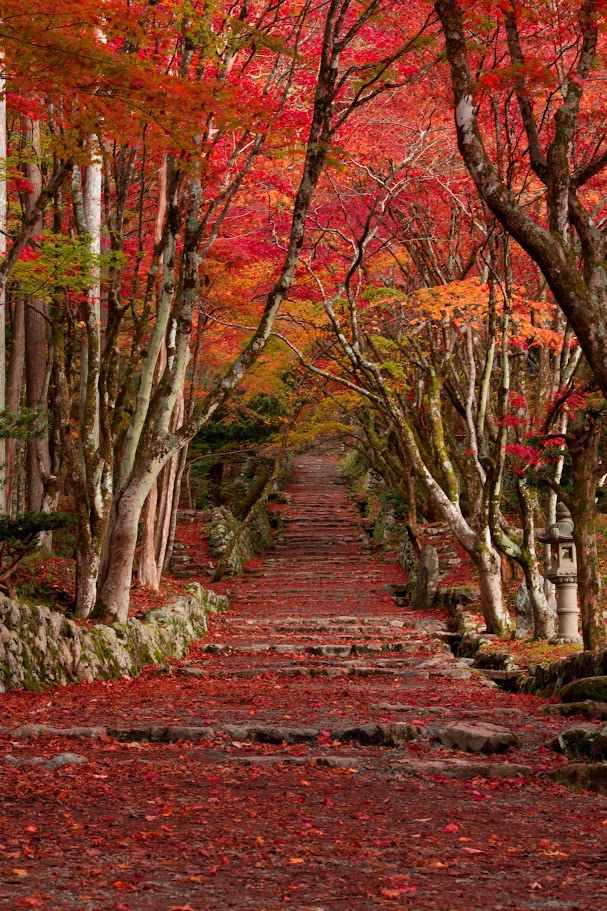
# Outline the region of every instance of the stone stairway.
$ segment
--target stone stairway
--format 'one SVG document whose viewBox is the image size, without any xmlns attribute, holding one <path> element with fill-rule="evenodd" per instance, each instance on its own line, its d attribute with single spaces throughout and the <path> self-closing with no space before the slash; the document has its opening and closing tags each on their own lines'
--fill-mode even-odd
<svg viewBox="0 0 607 911">
<path fill-rule="evenodd" d="M 542 700 L 506 694 L 451 653 L 447 615 L 436 610 L 421 614 L 396 606 L 394 592 L 406 582 L 399 566 L 374 556 L 331 458 L 308 454 L 297 458 L 282 532 L 275 549 L 256 561 L 253 571 L 228 581 L 230 609 L 213 620 L 209 636 L 172 668 L 147 671 L 139 680 L 69 689 L 16 701 L 5 732 L 5 775 L 63 776 L 57 785 L 45 779 L 45 811 L 34 823 L 47 845 L 69 806 L 70 819 L 94 832 L 96 892 L 77 864 L 78 838 L 56 860 L 57 875 L 49 887 L 49 855 L 27 858 L 28 882 L 15 873 L 9 898 L 0 894 L 0 908 L 12 908 L 46 888 L 45 911 L 163 911 L 276 910 L 290 904 L 299 911 L 373 911 L 387 907 L 427 911 L 582 909 L 607 905 L 606 858 L 601 846 L 607 802 L 598 795 L 573 795 L 554 788 L 548 775 L 563 760 L 542 746 L 563 729 L 563 719 L 542 711 Z M 578 904 L 568 903 L 559 879 L 563 855 L 578 850 L 580 811 L 599 806 L 598 833 L 584 842 L 584 873 L 567 870 Z M 7 791 L 4 809 L 27 827 L 27 805 Z M 78 887 L 66 893 L 66 870 Z M 540 822 L 525 815 L 530 806 Z"/>
</svg>

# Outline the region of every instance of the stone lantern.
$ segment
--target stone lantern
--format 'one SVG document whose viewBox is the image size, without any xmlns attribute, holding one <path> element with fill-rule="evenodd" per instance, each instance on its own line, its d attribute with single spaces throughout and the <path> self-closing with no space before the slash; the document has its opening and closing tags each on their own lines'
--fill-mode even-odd
<svg viewBox="0 0 607 911">
<path fill-rule="evenodd" d="M 573 536 L 573 523 L 570 511 L 563 503 L 558 502 L 556 512 L 556 522 L 548 527 L 545 533 L 537 535 L 540 541 L 550 546 L 550 561 L 545 570 L 546 577 L 555 585 L 556 592 L 558 629 L 556 639 L 576 643 L 581 641 L 578 629 L 577 580 L 577 566 L 576 551 Z"/>
</svg>

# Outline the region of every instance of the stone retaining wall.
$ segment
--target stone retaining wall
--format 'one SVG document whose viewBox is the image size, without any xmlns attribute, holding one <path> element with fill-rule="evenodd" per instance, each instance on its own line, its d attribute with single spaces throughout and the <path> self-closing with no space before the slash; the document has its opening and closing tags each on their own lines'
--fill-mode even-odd
<svg viewBox="0 0 607 911">
<path fill-rule="evenodd" d="M 257 554 L 270 547 L 272 543 L 272 534 L 267 510 L 264 506 L 258 512 L 250 524 L 241 535 L 228 560 L 228 570 L 233 574 L 242 574 L 244 566 Z M 214 509 L 211 518 L 209 533 L 209 542 L 213 554 L 217 559 L 221 558 L 233 535 L 240 528 L 240 523 L 226 506 Z"/>
<path fill-rule="evenodd" d="M 141 619 L 129 619 L 126 624 L 100 625 L 87 628 L 46 607 L 31 607 L 0 596 L 0 692 L 10 689 L 39 689 L 45 686 L 138 675 L 147 664 L 164 664 L 167 658 L 179 658 L 186 654 L 190 644 L 206 635 L 208 614 L 225 609 L 228 603 L 226 598 L 194 584 L 189 595 L 178 598 L 172 605 L 150 611 Z"/>
<path fill-rule="evenodd" d="M 555 695 L 567 684 L 583 678 L 607 675 L 607 651 L 602 651 L 583 651 L 566 658 L 562 658 L 548 664 L 539 664 L 528 670 L 532 672 L 530 676 L 522 679 L 519 688 L 519 692 L 546 695 Z"/>
</svg>

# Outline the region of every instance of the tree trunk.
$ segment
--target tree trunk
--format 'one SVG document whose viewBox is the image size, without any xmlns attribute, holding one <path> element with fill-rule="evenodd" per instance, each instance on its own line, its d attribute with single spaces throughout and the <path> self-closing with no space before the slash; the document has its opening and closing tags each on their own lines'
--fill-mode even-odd
<svg viewBox="0 0 607 911">
<path fill-rule="evenodd" d="M 607 648 L 607 605 L 603 604 L 602 589 L 602 580 L 599 563 L 596 534 L 596 493 L 599 475 L 599 446 L 601 434 L 601 421 L 588 418 L 587 425 L 570 447 L 572 466 L 572 484 L 575 494 L 568 499 L 574 525 L 574 539 L 576 547 L 578 572 L 578 588 L 584 645 L 585 649 Z"/>
<path fill-rule="evenodd" d="M 551 608 L 545 592 L 544 578 L 540 571 L 536 560 L 525 561 L 523 568 L 526 586 L 534 620 L 534 639 L 550 640 L 555 635 L 555 615 Z"/>
<path fill-rule="evenodd" d="M 472 552 L 468 551 L 476 566 L 479 576 L 479 583 L 481 598 L 481 605 L 488 632 L 504 637 L 509 635 L 512 629 L 512 621 L 504 604 L 501 571 L 501 559 L 498 552 L 491 543 L 488 527 L 480 539 L 479 544 Z"/>
<path fill-rule="evenodd" d="M 89 542 L 88 546 L 84 546 L 81 541 L 76 556 L 76 616 L 85 618 L 89 617 L 95 606 L 97 594 L 97 581 L 100 563 L 101 542 Z"/>
<path fill-rule="evenodd" d="M 4 285 L 0 290 L 0 412 L 6 408 L 6 289 Z M 7 245 L 6 241 L 7 219 L 7 193 L 6 174 L 1 174 L 0 179 L 0 260 L 5 257 Z M 7 156 L 7 133 L 5 80 L 3 70 L 0 76 L 0 160 L 5 163 Z M 5 439 L 0 439 L 0 502 L 5 503 L 4 512 L 10 512 L 10 499 L 7 495 L 6 444 Z M 4 62 L 0 54 L 0 64 Z"/>
<path fill-rule="evenodd" d="M 45 395 L 46 389 L 48 359 L 47 328 L 44 313 L 44 303 L 42 299 L 35 298 L 27 301 L 25 308 L 25 356 L 26 406 L 33 409 L 46 407 Z M 27 481 L 27 507 L 29 511 L 41 511 L 44 494 L 44 475 L 50 464 L 48 445 L 48 436 L 28 440 L 26 451 Z M 27 172 L 32 188 L 28 196 L 28 203 L 30 207 L 34 206 L 42 190 L 42 175 L 37 162 L 33 161 L 28 165 Z M 31 155 L 40 155 L 40 123 L 30 121 L 27 131 Z M 41 214 L 33 228 L 33 234 L 41 237 L 43 230 L 43 220 Z"/>
<path fill-rule="evenodd" d="M 12 316 L 11 347 L 8 366 L 6 408 L 15 415 L 19 409 L 25 357 L 25 348 L 24 303 L 22 294 L 18 294 L 15 299 Z M 14 487 L 18 441 L 14 438 L 7 438 L 6 443 L 6 512 L 11 513 L 17 505 L 13 502 L 15 492 Z"/>
<path fill-rule="evenodd" d="M 95 607 L 91 615 L 93 619 L 106 623 L 125 623 L 128 618 L 130 592 L 139 521 L 143 505 L 152 483 L 152 479 L 146 488 L 141 482 L 132 485 L 113 506 L 107 538 L 111 543 L 110 559 L 106 562 L 104 575 L 99 574 L 100 585 L 98 589 Z"/>
<path fill-rule="evenodd" d="M 178 513 L 181 494 L 182 480 L 187 458 L 188 447 L 184 447 L 179 456 L 179 461 L 173 493 L 173 500 L 169 532 L 164 559 L 163 572 L 167 571 L 173 554 Z"/>
<path fill-rule="evenodd" d="M 146 499 L 142 513 L 141 545 L 138 569 L 138 580 L 141 586 L 154 591 L 158 591 L 160 581 L 155 552 L 155 538 L 154 534 L 158 499 L 158 480 L 155 480 Z"/>
</svg>

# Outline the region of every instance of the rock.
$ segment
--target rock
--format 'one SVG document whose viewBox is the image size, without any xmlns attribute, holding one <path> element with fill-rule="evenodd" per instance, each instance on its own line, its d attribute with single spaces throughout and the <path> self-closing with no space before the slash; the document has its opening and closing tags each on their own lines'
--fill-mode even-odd
<svg viewBox="0 0 607 911">
<path fill-rule="evenodd" d="M 420 736 L 425 731 L 422 727 L 417 725 L 398 722 L 396 723 L 378 724 L 370 723 L 358 726 L 338 728 L 332 732 L 333 737 L 342 742 L 357 742 L 363 745 L 398 747 Z"/>
<path fill-rule="evenodd" d="M 417 569 L 417 575 L 412 602 L 413 609 L 419 611 L 427 610 L 434 602 L 437 593 L 439 574 L 439 564 L 437 550 L 431 545 L 425 545 L 421 552 Z"/>
<path fill-rule="evenodd" d="M 438 677 L 450 679 L 469 679 L 473 676 L 471 671 L 467 667 L 457 666 L 453 666 L 451 667 L 445 667 L 430 671 L 430 677 Z"/>
<path fill-rule="evenodd" d="M 361 768 L 361 764 L 359 760 L 353 757 L 343 756 L 332 756 L 324 755 L 311 760 L 313 764 L 319 767 L 346 769 L 357 769 Z"/>
<path fill-rule="evenodd" d="M 481 762 L 462 759 L 436 760 L 424 760 L 405 759 L 392 762 L 391 767 L 396 771 L 411 775 L 438 775 L 459 780 L 468 780 L 476 778 L 498 778 L 513 779 L 519 777 L 529 777 L 536 773 L 531 767 L 517 763 L 503 762 Z"/>
<path fill-rule="evenodd" d="M 313 655 L 328 657 L 336 656 L 343 657 L 348 657 L 351 652 L 351 645 L 331 644 L 325 644 L 327 645 L 309 646 L 305 646 L 305 653 Z"/>
<path fill-rule="evenodd" d="M 108 736 L 121 742 L 137 742 L 141 741 L 162 742 L 175 742 L 183 740 L 194 742 L 199 742 L 203 740 L 212 740 L 215 736 L 215 730 L 208 726 L 174 726 L 152 725 L 143 725 L 123 728 L 110 727 L 106 730 Z"/>
<path fill-rule="evenodd" d="M 576 680 L 566 685 L 560 690 L 559 695 L 563 703 L 579 702 L 590 700 L 598 702 L 607 702 L 607 676 L 598 676 L 596 677 L 589 677 Z"/>
<path fill-rule="evenodd" d="M 446 711 L 442 707 L 434 706 L 421 706 L 409 704 L 394 703 L 379 703 L 372 706 L 375 710 L 398 713 L 401 712 L 413 712 L 420 713 L 423 715 L 435 713 L 443 713 Z"/>
<path fill-rule="evenodd" d="M 55 728 L 55 727 L 42 724 L 32 724 L 22 726 L 10 732 L 10 738 L 16 739 L 45 736 L 52 737 L 58 737 L 62 736 L 78 739 L 97 739 L 106 735 L 106 729 L 100 726 L 92 727 Z"/>
<path fill-rule="evenodd" d="M 591 725 L 578 725 L 566 729 L 546 744 L 548 748 L 558 753 L 566 755 L 569 759 L 590 761 L 607 759 L 607 726 L 601 729 Z"/>
<path fill-rule="evenodd" d="M 246 726 L 246 739 L 256 743 L 261 743 L 279 745 L 283 743 L 291 744 L 306 743 L 313 743 L 318 737 L 320 731 L 316 728 L 307 727 L 297 728 L 289 728 L 280 726 L 266 725 L 255 726 Z"/>
<path fill-rule="evenodd" d="M 532 608 L 526 583 L 527 582 L 523 579 L 518 588 L 515 606 L 516 632 L 526 634 L 534 629 L 534 620 Z"/>
<path fill-rule="evenodd" d="M 443 607 L 452 611 L 459 607 L 478 603 L 480 599 L 480 591 L 476 589 L 472 589 L 460 587 L 441 589 L 437 594 L 436 603 L 439 607 Z"/>
<path fill-rule="evenodd" d="M 512 746 L 518 744 L 519 740 L 517 736 L 509 730 L 487 723 L 480 723 L 476 724 L 461 722 L 437 730 L 436 736 L 443 745 L 449 748 L 461 750 L 466 752 L 490 754 L 503 752 Z"/>
<path fill-rule="evenodd" d="M 73 753 L 67 752 L 59 754 L 55 757 L 47 761 L 42 763 L 43 767 L 49 769 L 57 768 L 61 766 L 75 764 L 83 764 L 87 762 L 86 757 Z"/>
<path fill-rule="evenodd" d="M 46 760 L 42 757 L 18 758 L 10 754 L 6 755 L 3 760 L 5 764 L 19 767 L 29 765 L 35 766 L 51 770 L 65 765 L 76 764 L 82 764 L 88 761 L 84 756 L 77 754 L 67 752 L 59 754 L 51 759 Z"/>
<path fill-rule="evenodd" d="M 195 677 L 205 677 L 207 673 L 203 668 L 195 667 L 181 667 L 177 669 L 177 673 L 184 676 Z"/>
<path fill-rule="evenodd" d="M 607 762 L 593 764 L 579 763 L 571 763 L 554 771 L 551 776 L 554 782 L 575 790 L 581 789 L 592 791 L 602 794 L 607 795 Z"/>
<path fill-rule="evenodd" d="M 561 704 L 552 704 L 543 706 L 542 711 L 547 714 L 556 714 L 564 716 L 581 715 L 589 719 L 602 720 L 607 721 L 607 703 L 599 702 L 595 702 L 591 700 L 587 700 L 583 702 L 576 702 Z"/>
</svg>

